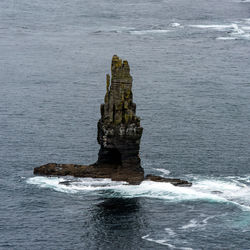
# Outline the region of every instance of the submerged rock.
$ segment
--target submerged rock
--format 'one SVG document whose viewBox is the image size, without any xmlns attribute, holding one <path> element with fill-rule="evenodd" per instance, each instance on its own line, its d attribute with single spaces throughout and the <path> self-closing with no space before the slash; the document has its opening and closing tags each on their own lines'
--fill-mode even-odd
<svg viewBox="0 0 250 250">
<path fill-rule="evenodd" d="M 112 59 L 111 68 L 111 78 L 107 73 L 106 80 L 106 92 L 104 102 L 100 108 L 101 114 L 101 118 L 98 122 L 97 127 L 98 131 L 97 140 L 100 145 L 97 163 L 88 166 L 84 165 L 62 164 L 51 163 L 38 167 L 34 169 L 34 174 L 45 175 L 56 175 L 60 176 L 71 175 L 77 177 L 108 178 L 117 181 L 125 181 L 131 184 L 140 184 L 144 179 L 144 171 L 142 167 L 139 155 L 140 143 L 143 129 L 140 125 L 140 118 L 136 114 L 136 105 L 133 101 L 132 86 L 132 78 L 129 65 L 126 60 L 122 61 L 118 56 L 114 55 Z M 148 180 L 164 182 L 169 182 L 175 185 L 191 185 L 190 183 L 177 179 L 168 179 L 151 175 L 149 175 L 145 178 Z"/>
<path fill-rule="evenodd" d="M 187 187 L 192 186 L 192 183 L 191 183 L 187 181 L 175 178 L 167 178 L 159 176 L 157 176 L 149 174 L 145 178 L 145 180 L 149 180 L 157 182 L 163 182 L 170 183 L 176 186 L 185 186 Z"/>
</svg>

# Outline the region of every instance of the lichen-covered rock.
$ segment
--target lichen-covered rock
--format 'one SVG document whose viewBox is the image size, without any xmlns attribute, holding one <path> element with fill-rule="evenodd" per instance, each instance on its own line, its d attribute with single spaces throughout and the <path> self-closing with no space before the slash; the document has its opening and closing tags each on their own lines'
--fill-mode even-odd
<svg viewBox="0 0 250 250">
<path fill-rule="evenodd" d="M 133 102 L 132 85 L 133 78 L 130 74 L 130 68 L 127 61 L 122 61 L 118 56 L 114 55 L 112 59 L 111 70 L 111 84 L 110 81 L 110 76 L 107 74 L 106 93 L 104 100 L 104 104 L 101 104 L 101 118 L 98 123 L 98 134 L 97 138 L 98 142 L 101 146 L 97 163 L 99 165 L 104 163 L 113 164 L 117 164 L 124 168 L 132 168 L 143 173 L 143 169 L 141 168 L 139 155 L 140 141 L 142 135 L 143 129 L 140 125 L 140 118 L 136 116 L 136 104 Z"/>
</svg>

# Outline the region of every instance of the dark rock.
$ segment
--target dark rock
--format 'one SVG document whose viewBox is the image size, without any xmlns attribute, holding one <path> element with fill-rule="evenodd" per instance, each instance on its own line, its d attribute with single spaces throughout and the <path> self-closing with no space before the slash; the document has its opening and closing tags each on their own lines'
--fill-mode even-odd
<svg viewBox="0 0 250 250">
<path fill-rule="evenodd" d="M 63 181 L 59 182 L 59 184 L 67 186 L 70 186 L 72 182 L 73 181 L 68 181 L 70 180 L 66 181 Z"/>
<path fill-rule="evenodd" d="M 216 194 L 223 194 L 223 192 L 215 190 L 216 191 L 211 191 L 211 193 Z"/>
<path fill-rule="evenodd" d="M 63 176 L 70 175 L 76 177 L 80 177 L 103 178 L 109 178 L 115 181 L 125 181 L 131 184 L 139 184 L 144 178 L 143 174 L 135 169 L 131 168 L 133 167 L 125 168 L 119 165 L 101 164 L 102 165 L 95 164 L 87 166 L 83 165 L 65 164 L 48 163 L 48 164 L 38 167 L 34 169 L 34 174 L 38 175 L 59 176 Z"/>
<path fill-rule="evenodd" d="M 150 175 L 152 174 L 145 176 L 145 180 L 149 180 L 157 182 L 163 182 L 170 183 L 176 186 L 183 186 L 188 187 L 192 186 L 192 183 L 189 182 L 184 180 L 172 178 L 165 178 L 160 176 Z"/>
<path fill-rule="evenodd" d="M 136 106 L 133 102 L 132 85 L 132 77 L 130 74 L 130 69 L 127 61 L 123 61 L 115 55 L 112 59 L 111 70 L 111 85 L 110 82 L 110 76 L 107 74 L 106 81 L 106 94 L 104 100 L 104 104 L 101 104 L 101 118 L 98 123 L 98 133 L 97 140 L 101 147 L 99 151 L 98 160 L 96 164 L 101 167 L 107 164 L 117 166 L 113 168 L 115 169 L 118 167 L 120 173 L 129 171 L 137 174 L 138 177 L 142 180 L 144 175 L 144 171 L 140 164 L 139 151 L 141 138 L 143 129 L 140 125 L 140 118 L 136 116 Z"/>
<path fill-rule="evenodd" d="M 144 179 L 144 171 L 142 167 L 139 155 L 140 143 L 143 129 L 140 125 L 140 118 L 136 114 L 136 105 L 133 101 L 132 86 L 132 78 L 129 65 L 126 60 L 122 61 L 118 56 L 114 55 L 112 59 L 111 70 L 111 80 L 109 75 L 106 76 L 106 92 L 104 102 L 100 108 L 101 114 L 101 118 L 98 122 L 97 127 L 98 131 L 97 140 L 100 145 L 97 163 L 88 166 L 84 165 L 50 163 L 34 169 L 34 174 L 51 176 L 53 175 L 60 176 L 71 175 L 77 177 L 108 178 L 117 181 L 125 181 L 131 184 L 140 184 Z M 187 186 L 191 183 L 177 179 L 168 179 L 151 175 L 149 175 L 145 178 L 148 180 L 169 182 L 175 185 L 183 185 Z"/>
</svg>

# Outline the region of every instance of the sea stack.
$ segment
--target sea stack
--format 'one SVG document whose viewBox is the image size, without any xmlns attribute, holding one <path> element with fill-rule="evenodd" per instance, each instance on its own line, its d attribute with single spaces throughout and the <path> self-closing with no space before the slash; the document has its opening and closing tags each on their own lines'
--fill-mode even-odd
<svg viewBox="0 0 250 250">
<path fill-rule="evenodd" d="M 97 140 L 100 145 L 97 163 L 89 165 L 61 164 L 51 163 L 38 167 L 34 169 L 34 174 L 52 176 L 60 176 L 71 175 L 76 177 L 109 178 L 115 181 L 125 181 L 130 184 L 139 184 L 144 180 L 148 180 L 160 182 L 168 182 L 177 186 L 189 186 L 192 184 L 184 180 L 167 178 L 151 175 L 144 176 L 144 171 L 141 165 L 141 161 L 139 156 L 140 142 L 143 130 L 140 124 L 140 119 L 136 114 L 136 105 L 133 101 L 132 84 L 133 80 L 130 74 L 130 67 L 126 60 L 123 61 L 115 54 L 112 59 L 111 68 L 111 78 L 109 74 L 106 75 L 106 93 L 104 99 L 104 103 L 100 107 L 101 117 L 97 124 L 98 133 L 97 134 Z M 67 180 L 67 185 L 69 184 Z"/>
<path fill-rule="evenodd" d="M 114 55 L 112 59 L 111 70 L 111 83 L 109 74 L 106 75 L 106 94 L 104 100 L 104 104 L 101 104 L 101 118 L 98 123 L 98 133 L 97 140 L 101 147 L 99 152 L 97 165 L 102 166 L 103 164 L 118 165 L 121 171 L 132 171 L 139 179 L 143 179 L 144 173 L 143 169 L 140 164 L 139 150 L 140 148 L 140 140 L 142 135 L 143 129 L 140 125 L 140 118 L 136 116 L 136 105 L 133 101 L 132 84 L 133 79 L 130 73 L 130 68 L 128 63 L 126 60 L 122 61 L 118 56 Z"/>
</svg>

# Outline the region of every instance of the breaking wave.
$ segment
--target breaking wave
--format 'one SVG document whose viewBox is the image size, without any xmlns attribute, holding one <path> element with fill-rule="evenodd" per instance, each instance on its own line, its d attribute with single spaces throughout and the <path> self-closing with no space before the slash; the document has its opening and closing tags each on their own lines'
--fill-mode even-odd
<svg viewBox="0 0 250 250">
<path fill-rule="evenodd" d="M 243 20 L 236 22 L 238 23 L 224 24 L 219 24 L 199 25 L 189 25 L 189 27 L 203 29 L 208 29 L 226 33 L 226 36 L 222 36 L 215 38 L 218 40 L 240 40 L 238 39 L 250 40 L 250 28 L 248 19 L 243 19 Z"/>
<path fill-rule="evenodd" d="M 57 191 L 67 193 L 92 192 L 102 195 L 103 191 L 110 197 L 123 197 L 127 198 L 142 197 L 166 200 L 170 202 L 177 202 L 191 200 L 203 200 L 209 202 L 227 203 L 238 207 L 244 211 L 250 211 L 250 188 L 249 184 L 250 180 L 248 176 L 242 177 L 229 177 L 221 179 L 217 178 L 207 178 L 197 177 L 193 182 L 193 187 L 176 187 L 169 183 L 164 183 L 148 181 L 144 181 L 139 185 L 129 185 L 125 182 L 120 182 L 112 181 L 109 179 L 75 178 L 71 177 L 40 177 L 32 177 L 27 179 L 27 183 L 35 185 L 41 188 L 48 188 Z"/>
</svg>

